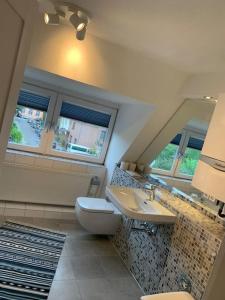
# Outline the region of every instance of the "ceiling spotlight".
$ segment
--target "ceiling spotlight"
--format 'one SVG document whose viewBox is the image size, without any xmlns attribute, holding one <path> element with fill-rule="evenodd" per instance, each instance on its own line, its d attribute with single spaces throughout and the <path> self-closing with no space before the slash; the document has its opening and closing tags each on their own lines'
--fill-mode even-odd
<svg viewBox="0 0 225 300">
<path fill-rule="evenodd" d="M 82 30 L 86 27 L 88 22 L 88 18 L 84 16 L 79 17 L 78 13 L 75 13 L 71 15 L 70 20 L 70 21 L 77 31 L 81 31 Z"/>
<path fill-rule="evenodd" d="M 84 40 L 87 28 L 88 21 L 88 16 L 84 13 L 80 11 L 78 11 L 71 15 L 70 20 L 71 24 L 75 27 L 76 31 L 76 36 L 78 40 Z"/>
<path fill-rule="evenodd" d="M 64 12 L 61 10 L 56 8 L 56 13 L 47 13 L 47 11 L 44 15 L 44 20 L 46 24 L 51 25 L 59 25 L 60 21 L 60 17 L 65 18 L 65 12 Z"/>
<path fill-rule="evenodd" d="M 59 19 L 59 14 L 55 14 L 45 13 L 44 16 L 44 20 L 46 24 L 51 25 L 59 25 L 60 17 Z"/>
<path fill-rule="evenodd" d="M 76 38 L 81 41 L 85 39 L 86 31 L 87 27 L 84 27 L 83 29 L 76 32 Z"/>
</svg>

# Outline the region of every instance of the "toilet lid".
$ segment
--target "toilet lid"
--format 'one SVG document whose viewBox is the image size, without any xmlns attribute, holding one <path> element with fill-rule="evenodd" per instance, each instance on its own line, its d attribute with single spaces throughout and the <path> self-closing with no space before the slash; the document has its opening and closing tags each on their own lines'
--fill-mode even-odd
<svg viewBox="0 0 225 300">
<path fill-rule="evenodd" d="M 112 203 L 108 202 L 104 199 L 100 198 L 79 197 L 78 199 L 77 197 L 77 203 L 80 207 L 82 209 L 86 211 L 92 212 L 107 213 L 112 214 L 114 211 L 114 207 Z"/>
</svg>

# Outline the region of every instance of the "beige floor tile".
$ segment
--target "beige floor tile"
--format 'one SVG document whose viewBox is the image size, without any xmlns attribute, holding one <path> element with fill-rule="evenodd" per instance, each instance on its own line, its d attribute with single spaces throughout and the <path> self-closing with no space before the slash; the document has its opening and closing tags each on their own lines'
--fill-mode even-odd
<svg viewBox="0 0 225 300">
<path fill-rule="evenodd" d="M 53 284 L 52 285 L 48 299 L 49 300 L 85 300 L 83 299 L 82 299 L 79 290 L 79 288 L 74 280 L 54 280 Z"/>
<path fill-rule="evenodd" d="M 67 221 L 50 219 L 18 217 L 11 217 L 12 220 L 66 233 L 67 236 L 64 247 L 62 252 L 48 299 L 49 300 L 135 300 L 139 300 L 142 293 L 138 286 L 115 251 L 108 237 L 92 235 L 85 231 L 76 220 Z M 4 221 L 4 216 L 0 222 Z"/>
<path fill-rule="evenodd" d="M 142 294 L 139 289 L 132 277 L 123 279 L 124 278 L 111 281 L 107 279 L 91 279 L 77 280 L 77 284 L 79 288 L 82 299 L 87 300 L 139 300 Z"/>
<path fill-rule="evenodd" d="M 143 294 L 140 288 L 132 276 L 124 278 L 122 278 L 114 279 L 116 278 L 110 279 L 108 279 L 110 287 L 111 287 L 111 293 L 113 296 L 113 292 L 114 293 L 116 297 L 113 299 L 137 299 L 139 300 L 140 298 Z"/>
<path fill-rule="evenodd" d="M 101 268 L 100 258 L 96 256 L 78 256 L 72 258 L 72 264 L 74 275 L 76 279 L 86 279 L 99 278 L 103 278 L 105 277 L 105 273 L 102 267 Z"/>
<path fill-rule="evenodd" d="M 104 300 L 109 299 L 109 295 L 110 295 L 112 290 L 111 289 L 108 281 L 102 278 L 100 279 L 90 279 L 78 280 L 77 282 L 80 292 L 82 299 L 93 300 Z"/>
<path fill-rule="evenodd" d="M 102 268 L 103 268 L 105 275 L 105 277 L 110 278 L 118 278 L 129 277 L 130 275 L 129 271 L 127 269 L 119 257 L 113 256 L 102 256 L 100 259 Z"/>
<path fill-rule="evenodd" d="M 71 258 L 65 257 L 61 257 L 59 261 L 55 275 L 54 280 L 64 280 L 75 279 L 74 271 L 73 270 L 72 263 L 70 259 Z"/>
</svg>

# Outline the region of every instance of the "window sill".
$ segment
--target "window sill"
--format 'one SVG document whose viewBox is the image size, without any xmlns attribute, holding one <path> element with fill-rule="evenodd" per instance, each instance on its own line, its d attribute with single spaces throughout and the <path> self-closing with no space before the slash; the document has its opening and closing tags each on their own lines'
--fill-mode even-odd
<svg viewBox="0 0 225 300">
<path fill-rule="evenodd" d="M 158 173 L 153 171 L 152 174 L 156 176 L 158 176 L 164 179 L 172 179 L 186 182 L 190 182 L 192 181 L 192 177 L 188 178 L 186 177 L 179 177 L 175 176 L 165 175 L 161 173 Z"/>
<path fill-rule="evenodd" d="M 7 153 L 9 154 L 27 157 L 42 159 L 48 160 L 54 162 L 54 161 L 64 163 L 82 166 L 91 167 L 105 168 L 106 167 L 102 164 L 99 164 L 81 161 L 72 159 L 64 158 L 53 156 L 46 155 L 34 153 L 23 151 L 10 149 L 8 148 L 6 152 L 7 155 Z"/>
</svg>

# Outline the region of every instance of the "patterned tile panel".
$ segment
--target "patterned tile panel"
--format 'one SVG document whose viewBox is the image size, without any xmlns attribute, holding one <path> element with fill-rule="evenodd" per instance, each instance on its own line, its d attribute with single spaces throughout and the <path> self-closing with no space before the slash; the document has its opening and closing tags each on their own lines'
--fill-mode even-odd
<svg viewBox="0 0 225 300">
<path fill-rule="evenodd" d="M 201 300 L 209 280 L 214 267 L 214 263 L 220 250 L 221 244 L 225 234 L 225 228 L 221 225 L 211 219 L 188 203 L 180 199 L 173 195 L 168 191 L 159 188 L 157 193 L 157 197 L 161 204 L 166 207 L 177 215 L 177 222 L 173 225 L 158 225 L 158 227 L 156 235 L 148 235 L 147 233 L 130 230 L 128 217 L 123 216 L 123 221 L 117 233 L 113 239 L 114 244 L 126 264 L 146 294 L 152 294 L 157 293 L 182 290 L 179 279 L 184 275 L 191 282 L 192 288 L 191 293 L 196 300 Z M 129 186 L 137 188 L 143 188 L 143 183 L 139 182 L 128 174 L 116 167 L 111 184 L 123 186 Z M 135 227 L 140 227 L 141 222 L 135 220 Z"/>
</svg>

